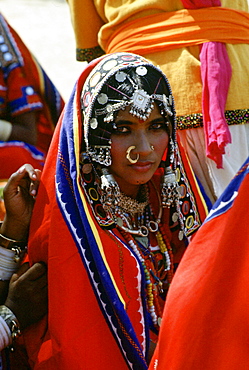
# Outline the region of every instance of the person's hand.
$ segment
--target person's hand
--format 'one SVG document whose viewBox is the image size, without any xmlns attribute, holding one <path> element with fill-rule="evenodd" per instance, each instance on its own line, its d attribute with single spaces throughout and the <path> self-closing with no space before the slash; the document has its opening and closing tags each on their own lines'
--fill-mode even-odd
<svg viewBox="0 0 249 370">
<path fill-rule="evenodd" d="M 11 175 L 4 189 L 4 198 L 6 213 L 1 229 L 1 233 L 8 238 L 20 241 L 25 241 L 27 237 L 29 228 L 30 221 L 34 204 L 35 198 L 38 189 L 41 171 L 33 168 L 30 164 L 25 164 L 17 171 Z"/>
<path fill-rule="evenodd" d="M 45 263 L 35 263 L 30 269 L 28 263 L 24 263 L 20 268 L 12 277 L 10 281 L 8 295 L 4 304 L 15 314 L 20 324 L 21 330 L 40 320 L 47 312 L 47 269 Z"/>
</svg>

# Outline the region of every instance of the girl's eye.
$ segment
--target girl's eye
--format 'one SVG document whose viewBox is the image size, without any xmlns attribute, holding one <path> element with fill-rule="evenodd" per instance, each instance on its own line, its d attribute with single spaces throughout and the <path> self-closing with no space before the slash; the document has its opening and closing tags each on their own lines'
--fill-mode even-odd
<svg viewBox="0 0 249 370">
<path fill-rule="evenodd" d="M 118 126 L 114 125 L 113 129 L 113 133 L 119 134 L 120 133 L 126 133 L 130 132 L 129 128 L 125 126 Z"/>
<path fill-rule="evenodd" d="M 152 124 L 151 123 L 150 129 L 155 130 L 165 129 L 166 128 L 166 124 L 163 120 L 163 122 L 156 122 Z"/>
</svg>

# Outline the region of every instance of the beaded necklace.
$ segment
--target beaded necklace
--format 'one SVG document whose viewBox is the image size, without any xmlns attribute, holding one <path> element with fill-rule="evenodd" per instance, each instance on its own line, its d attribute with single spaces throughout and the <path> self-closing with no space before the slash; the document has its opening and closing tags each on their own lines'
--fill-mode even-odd
<svg viewBox="0 0 249 370">
<path fill-rule="evenodd" d="M 146 299 L 148 312 L 149 312 L 154 325 L 157 329 L 159 328 L 162 315 L 162 309 L 159 300 L 162 299 L 168 287 L 172 280 L 173 274 L 173 255 L 170 243 L 165 231 L 160 222 L 159 227 L 155 234 L 159 250 L 158 252 L 162 255 L 160 271 L 158 268 L 158 264 L 149 246 L 146 248 L 129 232 L 118 226 L 118 228 L 125 241 L 137 256 L 142 266 L 144 272 L 146 287 Z"/>
</svg>

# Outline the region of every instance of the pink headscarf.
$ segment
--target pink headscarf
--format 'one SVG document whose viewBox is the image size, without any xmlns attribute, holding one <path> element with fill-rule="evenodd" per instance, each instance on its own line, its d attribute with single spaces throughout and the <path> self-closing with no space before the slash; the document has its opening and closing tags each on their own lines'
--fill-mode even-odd
<svg viewBox="0 0 249 370">
<path fill-rule="evenodd" d="M 217 168 L 222 168 L 222 156 L 225 152 L 225 146 L 229 143 L 231 143 L 231 135 L 225 117 L 225 107 L 232 71 L 225 44 L 218 42 L 207 42 L 202 45 L 200 54 L 201 70 L 201 74 L 203 86 L 202 103 L 203 120 L 206 142 L 206 155 L 217 163 Z M 206 7 L 222 6 L 220 0 L 181 0 L 185 8 L 194 9 Z"/>
</svg>

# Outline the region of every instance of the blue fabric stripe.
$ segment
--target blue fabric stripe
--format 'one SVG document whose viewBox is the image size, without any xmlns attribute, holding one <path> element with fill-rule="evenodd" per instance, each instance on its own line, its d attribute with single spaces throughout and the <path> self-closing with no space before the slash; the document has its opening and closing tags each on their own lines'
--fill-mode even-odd
<svg viewBox="0 0 249 370">
<path fill-rule="evenodd" d="M 99 305 L 112 332 L 130 369 L 147 369 L 147 365 L 144 358 L 140 345 L 128 316 L 111 280 L 88 221 L 84 210 L 76 180 L 77 175 L 75 154 L 74 149 L 73 124 L 73 108 L 74 91 L 70 98 L 64 113 L 60 137 L 59 151 L 63 154 L 63 161 L 58 157 L 57 162 L 56 175 L 57 197 L 58 203 L 64 218 L 74 239 L 78 249 L 99 303 Z M 130 337 L 135 345 L 131 345 L 130 341 L 123 333 L 123 328 Z M 70 174 L 70 180 L 68 176 L 67 170 Z"/>
</svg>

